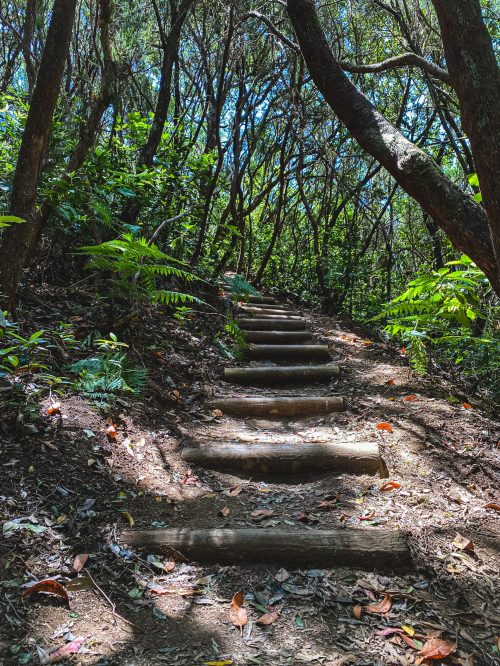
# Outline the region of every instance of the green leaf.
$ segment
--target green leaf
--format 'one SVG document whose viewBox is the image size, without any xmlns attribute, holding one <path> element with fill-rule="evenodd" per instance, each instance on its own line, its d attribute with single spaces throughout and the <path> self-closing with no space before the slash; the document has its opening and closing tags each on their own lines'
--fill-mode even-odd
<svg viewBox="0 0 500 666">
<path fill-rule="evenodd" d="M 4 216 L 0 216 L 0 227 L 7 227 L 11 225 L 12 224 L 18 224 L 26 222 L 27 221 L 23 219 L 16 216 L 10 215 L 6 215 Z"/>
<path fill-rule="evenodd" d="M 468 176 L 468 180 L 471 186 L 476 187 L 480 187 L 479 179 L 477 173 L 473 173 Z"/>
</svg>

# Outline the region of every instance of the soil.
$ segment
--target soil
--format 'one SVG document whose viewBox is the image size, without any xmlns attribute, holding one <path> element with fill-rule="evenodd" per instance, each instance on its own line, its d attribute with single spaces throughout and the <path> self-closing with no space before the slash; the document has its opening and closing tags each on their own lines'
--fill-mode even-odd
<svg viewBox="0 0 500 666">
<path fill-rule="evenodd" d="M 132 351 L 149 370 L 148 388 L 140 399 L 124 401 L 112 418 L 117 428 L 116 438 L 108 437 L 106 417 L 87 398 L 69 393 L 63 398 L 61 414 L 47 415 L 48 399 L 40 401 L 36 431 L 6 424 L 1 435 L 1 523 L 22 519 L 44 531 L 8 530 L 1 544 L 2 591 L 0 606 L 6 620 L 0 625 L 0 664 L 49 663 L 49 652 L 82 637 L 71 663 L 138 666 L 164 663 L 172 666 L 310 664 L 327 666 L 418 663 L 421 645 L 435 634 L 456 648 L 448 658 L 431 663 L 475 665 L 499 663 L 500 623 L 500 424 L 459 388 L 436 378 L 421 378 L 410 371 L 404 354 L 381 341 L 371 340 L 354 323 L 306 312 L 317 341 L 329 343 L 333 359 L 342 365 L 341 377 L 330 385 L 268 389 L 237 388 L 221 382 L 221 367 L 233 364 L 215 338 L 223 323 L 222 314 L 207 311 L 181 324 L 151 315 L 134 324 Z M 127 549 L 120 541 L 120 533 L 132 524 L 136 527 L 293 527 L 299 530 L 396 528 L 408 535 L 414 566 L 407 572 L 353 570 L 348 568 L 284 570 L 280 565 L 199 566 L 174 553 L 160 555 Z M 229 441 L 379 441 L 389 478 L 324 474 L 306 478 L 247 478 L 187 467 L 179 455 L 184 444 Z M 202 401 L 211 395 L 239 396 L 263 393 L 293 395 L 343 395 L 347 401 L 346 412 L 297 421 L 230 418 L 205 409 Z M 59 297 L 56 314 L 34 303 L 29 317 L 41 323 L 63 319 L 65 306 L 74 315 L 74 301 L 67 294 Z M 52 577 L 69 588 L 69 601 L 50 594 L 24 594 L 29 584 Z M 230 619 L 230 601 L 238 591 L 243 591 L 249 622 L 240 629 Z M 91 329 L 102 313 L 90 312 L 90 299 L 74 328 Z M 365 607 L 389 596 L 389 608 L 386 613 L 366 612 Z M 257 622 L 266 609 L 277 612 L 268 626 Z M 377 429 L 379 423 L 389 423 L 393 432 Z"/>
</svg>

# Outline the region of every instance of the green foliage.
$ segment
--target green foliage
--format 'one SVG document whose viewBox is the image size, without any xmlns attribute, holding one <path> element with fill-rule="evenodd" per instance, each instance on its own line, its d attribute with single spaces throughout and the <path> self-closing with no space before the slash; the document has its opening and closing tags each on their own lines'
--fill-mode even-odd
<svg viewBox="0 0 500 666">
<path fill-rule="evenodd" d="M 70 371 L 77 376 L 73 384 L 74 388 L 95 402 L 97 406 L 103 409 L 109 409 L 126 394 L 139 395 L 143 390 L 147 376 L 147 369 L 129 366 L 126 350 L 128 345 L 118 341 L 115 334 L 111 333 L 109 339 L 98 339 L 95 343 L 97 347 L 96 353 L 71 365 Z"/>
<path fill-rule="evenodd" d="M 174 306 L 189 302 L 201 303 L 200 299 L 193 295 L 171 289 L 162 288 L 159 284 L 162 279 L 175 278 L 188 282 L 196 280 L 196 276 L 180 267 L 181 263 L 172 257 L 162 252 L 157 245 L 150 243 L 143 237 L 135 237 L 131 234 L 125 234 L 121 238 L 96 245 L 82 247 L 78 250 L 91 258 L 88 264 L 89 268 L 112 273 L 111 289 L 115 294 L 123 298 L 132 299 L 137 302 L 149 301 L 166 305 Z"/>
<path fill-rule="evenodd" d="M 26 221 L 25 220 L 16 216 L 10 215 L 2 215 L 4 216 L 0 216 L 0 228 L 8 227 L 12 224 L 18 224 L 23 223 Z"/>
<path fill-rule="evenodd" d="M 460 260 L 450 262 L 440 270 L 426 272 L 410 282 L 407 289 L 383 308 L 371 321 L 386 320 L 385 330 L 391 337 L 400 339 L 406 346 L 409 361 L 416 371 L 424 374 L 430 370 L 432 362 L 440 365 L 452 363 L 466 376 L 476 379 L 482 386 L 485 392 L 495 401 L 499 395 L 500 341 L 495 323 L 498 319 L 498 307 L 487 299 L 490 288 L 485 276 L 468 257 L 462 256 Z"/>
<path fill-rule="evenodd" d="M 226 291 L 233 302 L 247 301 L 249 295 L 254 295 L 259 292 L 239 274 L 234 274 L 225 277 Z"/>
</svg>

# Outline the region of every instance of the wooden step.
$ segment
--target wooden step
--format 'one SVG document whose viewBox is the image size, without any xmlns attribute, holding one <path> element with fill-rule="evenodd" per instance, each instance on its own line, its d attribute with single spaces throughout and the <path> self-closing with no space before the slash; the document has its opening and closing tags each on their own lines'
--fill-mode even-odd
<svg viewBox="0 0 500 666">
<path fill-rule="evenodd" d="M 240 309 L 242 313 L 260 317 L 263 316 L 302 316 L 301 312 L 297 310 L 276 309 L 266 308 L 261 308 L 249 306 L 241 306 Z"/>
<path fill-rule="evenodd" d="M 228 398 L 220 398 L 209 401 L 206 404 L 209 409 L 220 409 L 224 414 L 244 416 L 257 416 L 273 418 L 278 417 L 302 417 L 342 411 L 346 408 L 343 397 L 331 396 L 324 397 L 278 397 L 274 398 L 258 397 Z"/>
<path fill-rule="evenodd" d="M 301 315 L 277 314 L 260 314 L 257 316 L 251 313 L 242 313 L 242 318 L 253 318 L 265 320 L 273 319 L 278 321 L 289 320 L 304 320 Z"/>
<path fill-rule="evenodd" d="M 123 530 L 119 541 L 131 547 L 138 547 L 163 553 L 175 552 L 189 559 L 203 563 L 219 563 L 235 564 L 239 562 L 263 562 L 278 565 L 288 565 L 302 568 L 310 566 L 329 567 L 342 565 L 387 571 L 406 568 L 410 565 L 411 559 L 405 536 L 398 530 L 368 529 L 350 529 L 314 530 L 282 528 L 216 529 L 173 529 Z"/>
<path fill-rule="evenodd" d="M 233 443 L 217 444 L 204 448 L 185 447 L 181 456 L 187 463 L 210 469 L 228 472 L 260 473 L 264 475 L 290 475 L 309 472 L 327 472 L 375 475 L 384 473 L 385 467 L 382 463 L 377 443 L 331 443 L 327 444 L 299 443 Z"/>
<path fill-rule="evenodd" d="M 261 304 L 270 304 L 274 305 L 278 303 L 277 299 L 273 297 L 264 296 L 258 295 L 249 295 L 248 298 L 248 302 L 250 303 Z"/>
<path fill-rule="evenodd" d="M 262 359 L 275 360 L 298 360 L 296 359 L 315 361 L 327 361 L 331 360 L 329 349 L 328 345 L 315 345 L 311 344 L 291 345 L 274 345 L 250 344 L 248 349 L 244 352 L 248 358 L 258 360 Z"/>
<path fill-rule="evenodd" d="M 312 336 L 311 331 L 244 331 L 246 340 L 250 343 L 284 344 L 282 345 L 298 343 L 310 340 Z"/>
<path fill-rule="evenodd" d="M 244 385 L 261 385 L 272 386 L 284 384 L 292 384 L 310 382 L 330 382 L 333 378 L 338 377 L 340 370 L 339 365 L 322 365 L 320 366 L 275 366 L 247 367 L 241 368 L 237 367 L 227 368 L 224 369 L 224 381 Z"/>
<path fill-rule="evenodd" d="M 270 330 L 285 331 L 289 330 L 296 331 L 303 331 L 306 327 L 306 322 L 302 319 L 286 319 L 264 318 L 241 318 L 236 321 L 242 330 Z"/>
<path fill-rule="evenodd" d="M 255 304 L 251 303 L 242 303 L 241 307 L 254 307 L 258 309 L 263 310 L 285 309 L 288 307 L 284 304 L 281 304 L 277 302 L 272 304 L 266 303 Z"/>
</svg>

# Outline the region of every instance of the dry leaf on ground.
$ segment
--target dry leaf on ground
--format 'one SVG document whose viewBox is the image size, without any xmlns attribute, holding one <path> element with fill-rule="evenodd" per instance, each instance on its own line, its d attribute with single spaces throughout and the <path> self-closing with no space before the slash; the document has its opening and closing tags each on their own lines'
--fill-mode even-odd
<svg viewBox="0 0 500 666">
<path fill-rule="evenodd" d="M 82 553 L 77 555 L 76 556 L 73 563 L 73 569 L 75 572 L 79 572 L 85 565 L 88 559 L 89 555 L 86 553 Z"/>
<path fill-rule="evenodd" d="M 24 591 L 22 596 L 30 596 L 37 593 L 45 593 L 63 598 L 69 606 L 69 598 L 66 589 L 61 584 L 54 580 L 50 579 L 46 579 L 35 584 Z"/>
<path fill-rule="evenodd" d="M 393 481 L 390 481 L 385 483 L 378 489 L 382 492 L 393 491 L 391 490 L 397 489 L 401 487 L 401 484 L 397 482 Z"/>
<path fill-rule="evenodd" d="M 393 432 L 392 427 L 389 422 L 381 422 L 376 425 L 376 429 L 389 432 L 391 433 Z"/>
<path fill-rule="evenodd" d="M 84 637 L 78 637 L 72 641 L 58 648 L 54 651 L 50 653 L 49 657 L 50 663 L 57 663 L 66 660 L 70 655 L 77 654 L 80 650 L 84 641 Z"/>
<path fill-rule="evenodd" d="M 377 604 L 372 604 L 364 606 L 363 610 L 366 612 L 376 614 L 383 614 L 388 613 L 392 605 L 392 598 L 390 594 L 386 594 L 383 600 Z"/>
<path fill-rule="evenodd" d="M 453 644 L 441 638 L 431 638 L 425 643 L 419 653 L 420 657 L 416 661 L 416 663 L 420 663 L 425 659 L 430 659 L 435 660 L 445 658 L 456 651 L 456 644 Z"/>
<path fill-rule="evenodd" d="M 238 627 L 242 627 L 246 625 L 248 621 L 248 617 L 247 610 L 243 606 L 244 597 L 242 591 L 238 591 L 233 597 L 230 607 L 230 617 L 231 621 L 234 625 Z"/>
</svg>

